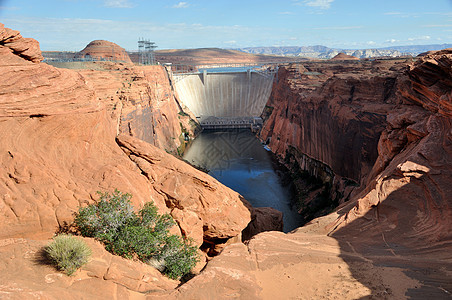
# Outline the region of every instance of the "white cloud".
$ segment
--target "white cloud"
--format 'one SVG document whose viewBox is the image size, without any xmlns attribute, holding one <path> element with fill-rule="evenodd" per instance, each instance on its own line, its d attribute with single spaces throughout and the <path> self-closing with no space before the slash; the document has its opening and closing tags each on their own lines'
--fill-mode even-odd
<svg viewBox="0 0 452 300">
<path fill-rule="evenodd" d="M 189 4 L 186 2 L 179 2 L 179 3 L 172 6 L 174 8 L 185 8 L 189 7 Z"/>
<path fill-rule="evenodd" d="M 384 15 L 396 17 L 401 18 L 418 18 L 420 15 L 418 13 L 414 13 L 396 12 L 385 12 Z"/>
<path fill-rule="evenodd" d="M 283 12 L 279 12 L 280 15 L 294 15 L 294 13 L 292 12 L 287 11 Z"/>
<path fill-rule="evenodd" d="M 237 44 L 237 41 L 233 40 L 229 40 L 231 41 L 225 41 L 224 44 L 232 45 Z"/>
<path fill-rule="evenodd" d="M 412 41 L 425 40 L 430 40 L 431 38 L 430 36 L 426 35 L 424 36 L 414 37 L 408 38 L 408 41 Z"/>
<path fill-rule="evenodd" d="M 304 0 L 304 4 L 311 7 L 314 7 L 322 9 L 328 9 L 331 7 L 331 3 L 335 2 L 333 1 L 335 0 Z"/>
<path fill-rule="evenodd" d="M 130 0 L 105 0 L 104 2 L 104 6 L 108 7 L 117 8 L 131 8 L 134 6 L 128 1 Z"/>
<path fill-rule="evenodd" d="M 370 45 L 374 45 L 377 43 L 373 41 L 369 41 L 365 44 Z"/>
<path fill-rule="evenodd" d="M 385 41 L 387 43 L 391 43 L 392 44 L 400 41 L 395 39 L 394 39 L 390 39 Z"/>
<path fill-rule="evenodd" d="M 5 18 L 1 20 L 6 27 L 21 31 L 22 36 L 35 38 L 40 42 L 42 50 L 79 51 L 85 47 L 90 41 L 100 39 L 107 40 L 114 42 L 128 50 L 136 50 L 138 37 L 148 38 L 155 42 L 159 48 L 167 48 L 216 47 L 224 46 L 224 41 L 236 41 L 235 46 L 247 46 L 249 42 L 249 36 L 258 36 L 263 32 L 267 32 L 266 29 L 234 25 L 228 26 L 218 26 L 198 24 L 174 23 L 157 24 L 151 21 L 146 22 L 132 21 L 119 21 L 100 19 L 45 18 L 27 17 L 19 17 L 15 18 Z M 132 36 L 130 32 L 136 32 Z"/>
</svg>

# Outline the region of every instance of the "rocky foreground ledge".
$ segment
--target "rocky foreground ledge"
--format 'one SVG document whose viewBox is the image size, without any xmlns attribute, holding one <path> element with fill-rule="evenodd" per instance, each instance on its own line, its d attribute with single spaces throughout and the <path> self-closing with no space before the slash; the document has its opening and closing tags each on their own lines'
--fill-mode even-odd
<svg viewBox="0 0 452 300">
<path fill-rule="evenodd" d="M 451 134 L 452 49 L 431 53 L 408 65 L 385 70 L 387 77 L 366 75 L 363 80 L 358 71 L 318 75 L 316 71 L 290 67 L 281 70 L 273 91 L 273 111 L 265 128 L 272 137 L 271 149 L 283 156 L 287 145 L 297 142 L 299 150 L 330 167 L 337 176 L 354 179 L 361 184 L 336 211 L 288 234 L 269 232 L 259 234 L 244 244 L 240 242 L 241 232 L 256 214 L 242 197 L 205 174 L 191 167 L 167 153 L 179 147 L 180 128 L 189 125 L 162 69 L 109 64 L 109 71 L 57 69 L 41 62 L 38 42 L 22 38 L 17 32 L 0 26 L 0 162 L 3 171 L 0 176 L 0 297 L 8 299 L 40 298 L 47 299 L 139 299 L 292 299 L 354 299 L 364 297 L 380 299 L 427 298 L 448 299 L 452 292 L 452 185 L 452 139 Z M 93 250 L 93 259 L 71 278 L 42 263 L 41 250 L 59 227 L 71 222 L 77 208 L 96 199 L 96 192 L 116 189 L 133 194 L 133 204 L 138 207 L 151 199 L 162 212 L 170 212 L 177 222 L 177 233 L 192 238 L 212 255 L 218 253 L 196 277 L 184 284 L 165 278 L 155 269 L 147 265 L 113 256 L 105 251 L 96 241 L 85 239 Z M 318 137 L 340 135 L 335 126 L 317 126 L 329 120 L 345 126 L 351 119 L 350 128 L 366 124 L 361 134 L 368 136 L 377 134 L 374 162 L 358 149 L 360 160 L 354 168 L 341 170 L 340 163 L 321 137 L 317 142 L 294 129 L 290 138 L 284 134 L 284 126 L 302 127 L 309 122 Z M 302 74 L 317 82 L 305 87 Z M 148 135 L 139 129 L 147 125 L 156 134 Z M 379 84 L 388 88 L 382 92 L 375 88 Z M 198 272 L 205 266 L 205 259 L 198 267 Z"/>
</svg>

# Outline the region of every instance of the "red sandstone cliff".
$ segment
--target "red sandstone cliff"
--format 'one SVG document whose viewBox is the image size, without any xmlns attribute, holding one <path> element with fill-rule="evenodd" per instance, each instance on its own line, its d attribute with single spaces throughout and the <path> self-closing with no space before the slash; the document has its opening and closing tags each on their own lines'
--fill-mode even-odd
<svg viewBox="0 0 452 300">
<path fill-rule="evenodd" d="M 177 105 L 167 86 L 152 86 L 152 76 L 165 77 L 162 69 L 135 69 L 129 72 L 95 73 L 58 69 L 43 63 L 34 63 L 29 60 L 39 61 L 39 46 L 35 43 L 26 55 L 18 51 L 16 46 L 31 41 L 18 37 L 11 49 L 9 43 L 0 43 L 0 130 L 1 146 L 0 163 L 2 171 L 0 175 L 0 245 L 2 254 L 9 257 L 0 264 L 0 273 L 10 275 L 0 278 L 1 291 L 8 292 L 19 284 L 23 292 L 16 295 L 23 297 L 43 293 L 40 284 L 49 285 L 57 280 L 63 288 L 71 285 L 71 281 L 57 276 L 46 281 L 50 271 L 46 266 L 34 273 L 36 254 L 43 242 L 35 242 L 31 239 L 48 239 L 62 226 L 72 221 L 74 211 L 97 198 L 96 191 L 111 191 L 115 188 L 133 194 L 132 203 L 138 208 L 148 201 L 154 201 L 161 213 L 170 212 L 176 220 L 179 233 L 194 239 L 198 246 L 204 243 L 213 248 L 231 238 L 238 238 L 251 219 L 247 202 L 239 195 L 204 173 L 193 168 L 159 148 L 145 142 L 146 139 L 160 147 L 178 147 L 163 134 L 175 134 L 176 140 L 181 131 Z M 99 253 L 94 259 L 104 262 L 96 267 L 93 274 L 80 277 L 87 298 L 98 294 L 100 289 L 112 293 L 122 285 L 121 293 L 129 296 L 150 282 L 149 289 L 173 288 L 177 283 L 166 284 L 165 279 L 146 267 L 131 267 L 127 261 L 118 260 L 115 264 L 116 274 L 106 275 L 113 258 L 106 258 L 105 254 Z M 141 114 L 139 108 L 155 110 L 150 126 L 160 137 L 133 130 L 146 122 L 145 118 L 138 120 L 133 116 L 128 119 L 127 114 Z M 11 264 L 27 266 L 22 271 L 41 276 L 32 281 L 22 280 Z M 17 32 L 2 28 L 0 34 L 6 41 L 18 36 Z M 123 78 L 134 78 L 140 76 L 129 91 Z M 125 85 L 125 93 L 108 98 L 112 92 L 116 93 L 118 85 Z M 27 255 L 17 257 L 12 254 L 20 248 L 30 250 Z M 99 83 L 103 75 L 110 85 L 103 90 Z M 138 99 L 134 97 L 147 89 L 152 91 Z M 120 126 L 126 122 L 130 122 L 126 130 Z M 127 103 L 137 100 L 136 105 Z"/>
<path fill-rule="evenodd" d="M 412 235 L 412 242 L 419 243 L 418 247 L 433 248 L 435 243 L 451 239 L 452 225 L 451 219 L 452 213 L 451 203 L 452 161 L 452 118 L 451 102 L 452 90 L 452 48 L 429 54 L 408 67 L 406 71 L 399 79 L 400 84 L 396 94 L 401 104 L 388 113 L 386 129 L 381 134 L 378 145 L 378 157 L 368 178 L 364 191 L 354 199 L 357 203 L 351 202 L 345 207 L 355 206 L 335 223 L 335 231 L 362 216 L 371 213 L 374 207 L 379 207 L 376 217 L 387 214 L 385 222 L 377 221 L 381 225 L 387 226 L 397 220 L 398 224 L 390 231 L 396 239 L 400 233 L 406 236 Z M 425 239 L 429 240 L 428 247 L 425 243 Z"/>
<path fill-rule="evenodd" d="M 264 124 L 260 137 L 269 143 L 271 150 L 283 159 L 296 175 L 305 171 L 325 182 L 323 186 L 319 185 L 312 187 L 306 185 L 304 180 L 295 178 L 295 182 L 300 195 L 304 195 L 300 202 L 300 211 L 307 220 L 329 211 L 336 205 L 349 199 L 356 187 L 354 181 L 364 186 L 365 180 L 378 156 L 377 147 L 379 136 L 386 126 L 386 114 L 393 109 L 400 101 L 396 96 L 398 77 L 403 67 L 404 61 L 352 61 L 298 63 L 280 69 L 271 96 L 267 104 Z"/>
<path fill-rule="evenodd" d="M 385 62 L 367 63 L 359 70 L 354 62 L 315 69 L 309 65 L 282 70 L 273 95 L 273 109 L 262 133 L 272 137 L 272 149 L 282 155 L 290 148 L 284 142 L 297 146 L 294 160 L 310 169 L 357 179 L 362 185 L 360 193 L 353 196 L 334 213 L 314 221 L 294 233 L 266 232 L 258 235 L 248 242 L 229 245 L 198 276 L 174 290 L 179 283 L 165 279 L 151 267 L 109 255 L 93 240 L 87 240 L 94 253 L 92 261 L 71 279 L 40 263 L 38 253 L 48 238 L 60 224 L 71 220 L 71 214 L 80 204 L 93 201 L 95 191 L 117 189 L 134 194 L 134 205 L 139 205 L 152 199 L 162 211 L 172 212 L 182 232 L 200 242 L 214 243 L 238 234 L 249 220 L 250 215 L 239 195 L 154 146 L 139 139 L 139 135 L 117 135 L 121 114 L 112 109 L 119 102 L 103 99 L 118 89 L 105 87 L 89 81 L 103 76 L 116 85 L 111 75 L 80 73 L 32 63 L 0 43 L 0 96 L 1 173 L 0 178 L 0 222 L 2 229 L 0 244 L 0 292 L 10 298 L 80 298 L 217 299 L 234 297 L 247 299 L 332 298 L 356 298 L 401 299 L 410 296 L 416 298 L 448 298 L 451 290 L 451 213 L 452 151 L 450 110 L 452 54 L 450 50 L 431 54 L 408 67 L 402 75 L 405 66 Z M 347 160 L 360 170 L 349 168 L 341 160 Z M 131 89 L 125 99 L 136 99 Z M 347 150 L 347 156 L 334 152 Z"/>
<path fill-rule="evenodd" d="M 377 148 L 378 139 L 385 126 L 386 113 L 396 105 L 395 90 L 397 76 L 401 68 L 392 62 L 374 62 L 330 63 L 308 63 L 281 68 L 270 98 L 267 105 L 272 111 L 265 123 L 261 133 L 262 140 L 267 140 L 272 151 L 284 158 L 290 145 L 310 157 L 327 165 L 337 174 L 359 182 L 371 169 L 378 155 Z"/>
<path fill-rule="evenodd" d="M 312 66 L 291 68 L 281 70 L 269 105 L 274 105 L 263 131 L 264 137 L 272 137 L 271 148 L 282 156 L 288 148 L 284 143 L 293 143 L 312 157 L 304 157 L 305 168 L 321 169 L 320 161 L 331 163 L 331 172 L 342 175 L 355 174 L 362 184 L 361 191 L 331 214 L 317 219 L 289 234 L 267 232 L 259 234 L 245 245 L 237 244 L 226 247 L 222 253 L 211 261 L 204 272 L 175 291 L 161 293 L 160 299 L 191 299 L 204 295 L 206 299 L 230 295 L 248 299 L 336 298 L 341 299 L 373 298 L 378 299 L 449 299 L 452 291 L 452 185 L 452 122 L 450 116 L 450 99 L 452 88 L 452 49 L 431 54 L 413 64 L 384 67 L 388 62 L 371 63 L 383 73 L 371 75 L 365 65 L 354 65 L 347 74 L 332 73 L 347 68 L 335 65 L 312 72 Z M 356 159 L 365 170 L 352 172 L 337 167 L 343 163 L 336 159 L 351 160 Z M 340 157 L 328 152 L 343 150 L 338 146 L 350 144 L 350 149 Z M 373 160 L 365 160 L 361 153 L 372 150 Z M 377 113 L 381 118 L 362 118 L 367 114 Z M 354 138 L 349 140 L 348 130 L 353 132 Z"/>
<path fill-rule="evenodd" d="M 199 129 L 197 124 L 188 108 L 181 106 L 171 86 L 165 69 L 161 66 L 144 66 L 138 67 L 126 64 L 106 62 L 95 62 L 91 69 L 79 70 L 87 85 L 95 91 L 98 99 L 107 105 L 107 109 L 112 112 L 112 117 L 117 120 L 117 128 L 118 132 L 136 137 L 169 152 L 176 154 L 184 149 L 185 144 L 183 134 L 187 133 L 192 139 Z"/>
<path fill-rule="evenodd" d="M 3 59 L 9 58 L 6 53 L 13 53 L 18 56 L 30 61 L 35 62 L 39 62 L 43 60 L 43 56 L 42 55 L 39 47 L 39 43 L 35 40 L 31 38 L 23 38 L 18 31 L 13 30 L 8 28 L 5 28 L 3 24 L 0 23 L 0 47 L 1 45 Z"/>
</svg>

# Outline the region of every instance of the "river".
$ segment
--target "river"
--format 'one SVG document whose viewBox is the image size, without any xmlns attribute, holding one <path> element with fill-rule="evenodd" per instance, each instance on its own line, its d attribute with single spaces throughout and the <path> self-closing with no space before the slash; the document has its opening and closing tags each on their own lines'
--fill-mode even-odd
<svg viewBox="0 0 452 300">
<path fill-rule="evenodd" d="M 272 153 L 267 151 L 251 131 L 247 130 L 230 130 L 226 131 L 203 131 L 193 142 L 185 153 L 183 158 L 191 163 L 210 170 L 209 174 L 225 185 L 241 194 L 255 207 L 272 207 L 283 212 L 284 232 L 288 232 L 301 226 L 301 218 L 296 209 L 291 203 L 293 195 L 289 186 L 284 184 L 279 176 L 281 169 Z"/>
</svg>

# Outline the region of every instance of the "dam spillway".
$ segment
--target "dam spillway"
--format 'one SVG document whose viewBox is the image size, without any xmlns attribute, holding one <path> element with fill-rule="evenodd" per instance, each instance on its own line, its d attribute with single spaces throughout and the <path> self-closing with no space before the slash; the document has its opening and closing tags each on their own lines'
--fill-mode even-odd
<svg viewBox="0 0 452 300">
<path fill-rule="evenodd" d="M 207 71 L 185 74 L 173 74 L 173 84 L 180 100 L 186 106 L 193 112 L 203 128 L 247 128 L 260 122 L 260 117 L 266 103 L 270 96 L 275 72 L 257 71 L 249 69 L 241 72 L 225 72 Z"/>
</svg>

